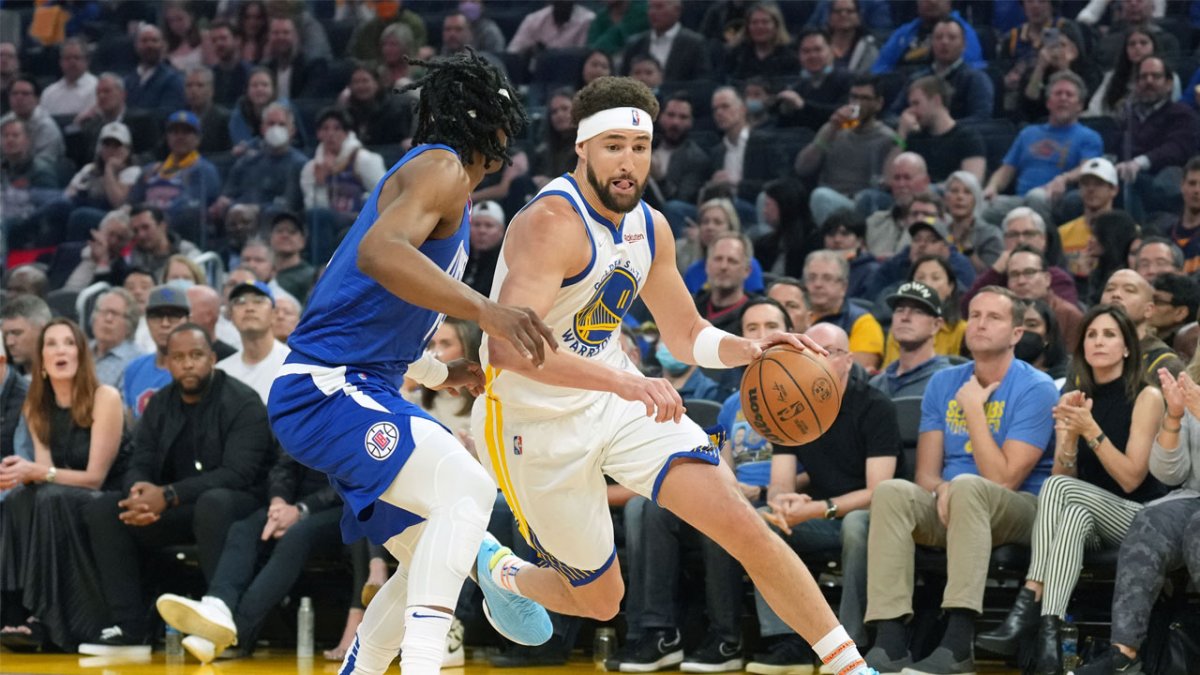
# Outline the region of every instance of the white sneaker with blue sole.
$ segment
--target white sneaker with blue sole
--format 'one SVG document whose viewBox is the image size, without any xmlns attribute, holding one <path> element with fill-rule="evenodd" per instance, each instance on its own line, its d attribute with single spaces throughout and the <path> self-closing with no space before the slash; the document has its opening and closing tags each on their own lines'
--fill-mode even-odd
<svg viewBox="0 0 1200 675">
<path fill-rule="evenodd" d="M 515 643 L 527 646 L 538 646 L 548 641 L 553 633 L 553 627 L 547 612 L 541 605 L 502 588 L 492 577 L 491 570 L 504 557 L 512 554 L 510 549 L 503 547 L 490 533 L 486 533 L 477 556 L 476 574 L 478 583 L 484 594 L 483 610 L 489 622 L 502 636 Z"/>
</svg>

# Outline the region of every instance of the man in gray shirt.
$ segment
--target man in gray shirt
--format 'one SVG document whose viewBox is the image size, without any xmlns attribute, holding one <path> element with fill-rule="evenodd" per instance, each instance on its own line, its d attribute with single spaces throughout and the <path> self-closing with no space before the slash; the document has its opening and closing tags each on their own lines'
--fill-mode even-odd
<svg viewBox="0 0 1200 675">
<path fill-rule="evenodd" d="M 795 163 L 796 173 L 810 184 L 818 184 L 810 196 L 810 207 L 816 224 L 819 228 L 830 214 L 844 208 L 856 208 L 862 217 L 891 205 L 890 197 L 879 189 L 888 156 L 896 143 L 897 133 L 876 118 L 884 105 L 878 77 L 864 75 L 856 78 L 851 85 L 848 104 L 838 108 L 819 130 L 811 143 L 798 154 Z"/>
</svg>

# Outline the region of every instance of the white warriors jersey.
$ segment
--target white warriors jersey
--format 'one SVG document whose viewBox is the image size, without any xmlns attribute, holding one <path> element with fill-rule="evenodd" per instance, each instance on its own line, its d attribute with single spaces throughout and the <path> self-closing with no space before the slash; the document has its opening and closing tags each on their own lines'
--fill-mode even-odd
<svg viewBox="0 0 1200 675">
<path fill-rule="evenodd" d="M 649 207 L 642 201 L 615 226 L 593 209 L 582 196 L 573 176 L 565 174 L 547 184 L 529 204 L 550 196 L 565 198 L 579 217 L 558 225 L 564 229 L 584 226 L 591 248 L 591 261 L 581 273 L 564 280 L 544 321 L 557 337 L 560 349 L 622 369 L 639 372 L 620 347 L 620 332 L 622 321 L 636 299 L 650 270 L 655 248 L 653 221 Z M 544 419 L 586 408 L 607 393 L 583 388 L 573 388 L 542 384 L 515 373 L 487 368 L 491 394 L 504 405 L 505 409 L 529 418 Z M 496 300 L 508 273 L 504 252 L 510 241 L 506 238 L 499 256 L 492 287 L 492 299 Z M 485 334 L 480 352 L 481 364 L 488 366 L 488 338 Z"/>
</svg>

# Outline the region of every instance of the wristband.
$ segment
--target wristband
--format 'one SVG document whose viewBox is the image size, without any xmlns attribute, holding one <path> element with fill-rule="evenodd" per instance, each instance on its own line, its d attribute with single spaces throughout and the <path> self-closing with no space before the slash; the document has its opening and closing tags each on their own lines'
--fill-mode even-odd
<svg viewBox="0 0 1200 675">
<path fill-rule="evenodd" d="M 310 510 L 307 504 L 303 502 L 299 502 L 296 504 L 299 514 L 299 519 L 302 520 L 306 518 L 310 515 Z"/>
<path fill-rule="evenodd" d="M 434 357 L 431 352 L 426 351 L 421 357 L 409 365 L 406 375 L 423 386 L 432 388 L 442 384 L 448 377 L 448 366 Z"/>
<path fill-rule="evenodd" d="M 180 505 L 179 504 L 179 499 L 176 490 L 173 485 L 169 484 L 162 488 L 162 492 L 165 504 L 168 508 Z"/>
<path fill-rule="evenodd" d="M 701 330 L 693 343 L 693 357 L 696 364 L 706 368 L 722 369 L 730 367 L 720 359 L 719 349 L 722 339 L 726 337 L 736 337 L 731 334 L 710 325 Z"/>
</svg>

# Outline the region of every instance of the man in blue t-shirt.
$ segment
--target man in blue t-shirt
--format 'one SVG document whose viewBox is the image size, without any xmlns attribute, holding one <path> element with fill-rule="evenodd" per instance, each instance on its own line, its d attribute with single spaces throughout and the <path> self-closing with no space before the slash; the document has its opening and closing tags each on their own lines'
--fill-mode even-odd
<svg viewBox="0 0 1200 675">
<path fill-rule="evenodd" d="M 984 218 L 998 223 L 1007 211 L 1027 203 L 1047 216 L 1052 205 L 1061 198 L 1070 185 L 1078 181 L 1083 161 L 1103 155 L 1103 141 L 1098 133 L 1078 122 L 1087 94 L 1086 86 L 1079 76 L 1069 71 L 1054 74 L 1049 80 L 1046 104 L 1049 116 L 1045 124 L 1026 126 L 1018 135 L 1003 159 L 1001 165 L 990 177 L 984 189 L 984 197 L 991 202 Z M 1016 178 L 1015 197 L 999 196 Z"/>
<path fill-rule="evenodd" d="M 1006 288 L 991 286 L 983 288 L 971 301 L 965 340 L 976 361 L 935 373 L 923 397 L 915 481 L 888 480 L 877 487 L 872 502 L 868 557 L 867 621 L 876 623 L 877 642 L 865 659 L 880 672 L 897 672 L 909 667 L 922 673 L 963 673 L 975 671 L 972 652 L 974 619 L 981 610 L 991 548 L 1008 543 L 1030 544 L 1040 486 L 1049 475 L 1053 456 L 1045 451 L 1053 439 L 1052 410 L 1058 394 L 1050 377 L 1014 357 L 1014 348 L 1023 333 L 1024 302 Z M 947 550 L 947 582 L 941 603 L 950 620 L 940 645 L 928 657 L 913 665 L 908 649 L 905 622 L 912 613 L 914 550 L 918 544 Z"/>
<path fill-rule="evenodd" d="M 155 353 L 144 355 L 129 361 L 117 385 L 126 406 L 135 421 L 139 419 L 149 400 L 159 389 L 171 383 L 172 379 L 167 366 L 167 340 L 172 330 L 190 319 L 190 305 L 186 292 L 181 288 L 170 286 L 158 286 L 151 291 L 146 308 L 146 320 L 152 338 L 156 346 Z"/>
</svg>

